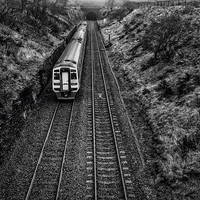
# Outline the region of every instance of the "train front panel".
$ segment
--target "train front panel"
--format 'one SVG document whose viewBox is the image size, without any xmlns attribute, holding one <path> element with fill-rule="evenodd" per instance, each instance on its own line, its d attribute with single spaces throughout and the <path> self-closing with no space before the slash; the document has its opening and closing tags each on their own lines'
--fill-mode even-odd
<svg viewBox="0 0 200 200">
<path fill-rule="evenodd" d="M 52 85 L 53 91 L 54 91 L 56 95 L 59 100 L 74 99 L 77 92 L 79 88 L 78 74 L 76 69 L 74 68 L 67 67 L 61 66 L 63 67 L 54 68 L 53 71 L 53 75 L 52 80 L 53 78 Z"/>
</svg>

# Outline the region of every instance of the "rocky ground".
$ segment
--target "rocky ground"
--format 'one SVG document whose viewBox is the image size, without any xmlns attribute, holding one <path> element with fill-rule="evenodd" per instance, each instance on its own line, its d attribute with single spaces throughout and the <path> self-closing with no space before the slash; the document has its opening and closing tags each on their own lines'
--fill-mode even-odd
<svg viewBox="0 0 200 200">
<path fill-rule="evenodd" d="M 199 161 L 200 157 L 199 134 L 199 128 L 200 114 L 199 106 L 200 101 L 199 96 L 200 86 L 199 55 L 200 57 L 199 40 L 200 15 L 199 8 L 179 6 L 166 8 L 158 7 L 148 7 L 136 9 L 121 20 L 116 20 L 100 22 L 105 41 L 109 48 L 109 35 L 110 37 L 112 46 L 108 49 L 110 61 L 121 88 L 121 93 L 130 115 L 133 125 L 140 122 L 135 118 L 136 114 L 143 117 L 143 123 L 147 124 L 150 130 L 147 135 L 144 131 L 140 131 L 138 136 L 140 144 L 146 157 L 145 163 L 149 166 L 148 171 L 154 178 L 154 184 L 152 185 L 156 191 L 156 199 L 199 199 L 200 195 L 199 190 Z M 146 33 L 151 34 L 150 30 L 153 22 L 160 22 L 166 16 L 175 16 L 181 21 L 183 27 L 188 27 L 182 33 L 177 49 L 169 60 L 164 59 L 161 53 L 159 58 L 155 59 L 154 49 L 155 45 L 150 44 L 152 49 L 145 47 L 144 42 L 147 37 Z M 175 26 L 170 29 L 175 31 Z M 154 38 L 152 34 L 151 41 Z M 173 37 L 177 37 L 176 33 Z"/>
</svg>

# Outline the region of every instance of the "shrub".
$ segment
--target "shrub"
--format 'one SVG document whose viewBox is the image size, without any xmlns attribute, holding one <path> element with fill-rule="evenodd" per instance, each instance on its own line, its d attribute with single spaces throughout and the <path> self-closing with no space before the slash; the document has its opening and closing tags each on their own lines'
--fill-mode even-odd
<svg viewBox="0 0 200 200">
<path fill-rule="evenodd" d="M 119 38 L 120 41 L 122 39 L 126 36 L 124 35 L 120 35 Z"/>
<path fill-rule="evenodd" d="M 186 20 L 186 22 L 183 21 L 178 13 L 174 13 L 170 15 L 165 15 L 159 19 L 157 20 L 153 19 L 150 24 L 141 40 L 142 45 L 145 50 L 149 50 L 154 52 L 155 58 L 156 59 L 161 58 L 159 59 L 166 60 L 170 60 L 174 57 L 176 52 L 181 46 L 182 39 L 185 35 L 188 28 L 189 24 Z"/>
<path fill-rule="evenodd" d="M 52 31 L 54 34 L 58 34 L 61 30 L 61 29 L 58 23 L 52 23 L 50 27 Z"/>
<path fill-rule="evenodd" d="M 161 88 L 162 92 L 162 96 L 166 98 L 169 97 L 174 94 L 173 89 L 172 91 L 170 84 L 169 86 L 169 82 L 168 84 L 167 82 L 165 79 L 161 81 L 160 86 L 162 89 Z"/>
<path fill-rule="evenodd" d="M 198 148 L 200 136 L 199 134 L 192 134 L 190 135 L 186 135 L 181 138 L 177 141 L 179 148 L 181 151 L 181 155 L 183 159 L 186 157 L 188 152 L 191 151 L 196 151 Z"/>
<path fill-rule="evenodd" d="M 139 22 L 138 21 L 132 29 L 133 30 L 137 29 L 138 27 L 142 25 L 142 23 L 144 22 L 140 21 Z"/>
<path fill-rule="evenodd" d="M 110 17 L 110 19 L 117 19 L 121 24 L 121 21 L 125 15 L 125 13 L 123 9 L 117 9 L 116 11 L 115 9 Z"/>
<path fill-rule="evenodd" d="M 200 74 L 194 74 L 193 77 L 194 84 L 199 85 L 200 85 Z"/>
<path fill-rule="evenodd" d="M 136 3 L 128 0 L 129 1 L 125 1 L 122 6 L 123 8 L 127 9 L 129 13 L 132 12 L 136 7 L 137 9 L 137 7 Z"/>
<path fill-rule="evenodd" d="M 125 22 L 124 27 L 125 31 L 128 32 L 130 28 L 130 24 L 126 24 Z"/>
<path fill-rule="evenodd" d="M 157 64 L 158 63 L 157 60 L 155 60 L 153 56 L 148 57 L 146 60 L 144 59 L 142 64 L 141 65 L 141 71 L 144 71 Z"/>
<path fill-rule="evenodd" d="M 133 18 L 130 23 L 132 25 L 136 24 L 137 23 L 135 19 Z"/>
<path fill-rule="evenodd" d="M 190 5 L 189 5 L 185 6 L 185 7 L 182 12 L 184 14 L 189 14 L 193 12 L 194 12 L 194 7 Z"/>
</svg>

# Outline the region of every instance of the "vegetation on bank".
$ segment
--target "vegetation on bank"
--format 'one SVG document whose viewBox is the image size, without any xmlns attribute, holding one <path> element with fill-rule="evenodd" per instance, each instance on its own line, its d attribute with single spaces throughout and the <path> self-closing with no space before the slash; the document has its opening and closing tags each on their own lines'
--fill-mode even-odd
<svg viewBox="0 0 200 200">
<path fill-rule="evenodd" d="M 174 7 L 146 7 L 135 9 L 126 16 L 120 20 L 114 20 L 102 30 L 105 40 L 108 40 L 108 31 L 110 34 L 112 46 L 110 49 L 110 58 L 113 64 L 113 68 L 123 91 L 123 95 L 124 99 L 137 98 L 141 103 L 141 109 L 145 114 L 152 133 L 152 143 L 148 143 L 152 150 L 150 154 L 151 160 L 146 159 L 151 172 L 155 179 L 159 199 L 185 199 L 187 198 L 198 199 L 199 195 L 199 178 L 200 172 L 199 168 L 200 150 L 200 70 L 200 44 L 199 46 L 200 36 L 199 32 L 200 24 L 200 13 L 198 7 L 188 6 L 176 6 Z M 165 192 L 169 189 L 171 193 Z"/>
<path fill-rule="evenodd" d="M 23 123 L 32 107 L 33 104 L 37 102 L 39 96 L 45 87 L 51 75 L 51 68 L 62 51 L 62 43 L 64 43 L 65 37 L 74 24 L 78 23 L 81 17 L 81 13 L 67 5 L 64 6 L 56 2 L 35 0 L 0 0 L 0 84 L 0 164 L 2 164 L 5 157 L 10 150 L 15 141 L 20 135 L 20 127 Z"/>
</svg>

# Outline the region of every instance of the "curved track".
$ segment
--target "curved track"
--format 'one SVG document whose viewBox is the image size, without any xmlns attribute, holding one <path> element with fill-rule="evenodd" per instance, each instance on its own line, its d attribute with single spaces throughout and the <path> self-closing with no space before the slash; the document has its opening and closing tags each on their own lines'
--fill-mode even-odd
<svg viewBox="0 0 200 200">
<path fill-rule="evenodd" d="M 65 158 L 67 144 L 69 136 L 70 128 L 71 123 L 74 104 L 73 102 L 58 102 L 53 115 L 42 149 L 40 153 L 38 151 L 39 158 L 27 193 L 25 200 L 38 199 L 43 199 L 43 200 L 47 199 L 51 200 L 54 199 L 58 199 L 60 187 L 62 176 L 63 167 Z"/>
<path fill-rule="evenodd" d="M 86 199 L 125 199 L 123 200 L 135 198 L 133 187 L 128 165 L 126 159 L 126 155 L 122 144 L 122 140 L 118 121 L 112 99 L 111 93 L 107 87 L 104 75 L 103 67 L 105 67 L 102 61 L 103 58 L 98 43 L 99 39 L 95 32 L 96 24 L 91 21 L 89 33 L 90 33 L 91 51 L 92 80 L 91 85 L 91 101 L 88 107 L 88 138 L 87 161 L 87 169 L 88 177 L 86 181 L 87 185 L 87 194 Z"/>
</svg>

